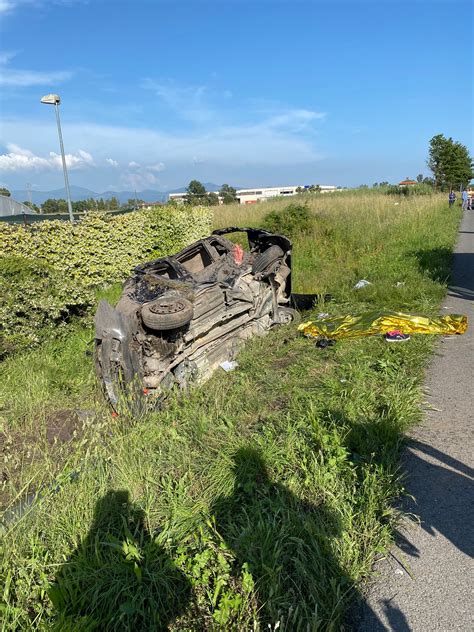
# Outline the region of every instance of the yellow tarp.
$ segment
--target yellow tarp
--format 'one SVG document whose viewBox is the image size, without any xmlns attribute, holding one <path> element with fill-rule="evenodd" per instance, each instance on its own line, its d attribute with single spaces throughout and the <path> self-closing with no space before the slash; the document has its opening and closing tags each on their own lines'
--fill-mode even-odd
<svg viewBox="0 0 474 632">
<path fill-rule="evenodd" d="M 305 322 L 299 325 L 298 330 L 308 337 L 333 339 L 354 338 L 379 334 L 384 334 L 390 331 L 399 330 L 405 334 L 463 334 L 468 328 L 467 316 L 455 314 L 434 318 L 416 315 L 411 315 L 393 311 L 374 311 L 357 315 L 350 315 Z"/>
</svg>

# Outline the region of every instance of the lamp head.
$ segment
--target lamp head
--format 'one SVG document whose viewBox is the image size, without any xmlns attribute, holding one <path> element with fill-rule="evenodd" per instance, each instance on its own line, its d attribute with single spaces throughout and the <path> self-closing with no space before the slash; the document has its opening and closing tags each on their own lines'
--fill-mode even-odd
<svg viewBox="0 0 474 632">
<path fill-rule="evenodd" d="M 47 104 L 54 104 L 52 105 L 60 104 L 60 99 L 59 95 L 53 94 L 49 94 L 47 95 L 46 95 L 41 98 L 41 102 Z"/>
</svg>

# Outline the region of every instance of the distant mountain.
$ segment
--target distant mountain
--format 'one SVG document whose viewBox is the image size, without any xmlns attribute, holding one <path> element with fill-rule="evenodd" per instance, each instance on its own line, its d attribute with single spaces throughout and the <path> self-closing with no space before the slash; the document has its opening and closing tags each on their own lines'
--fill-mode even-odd
<svg viewBox="0 0 474 632">
<path fill-rule="evenodd" d="M 36 204 L 42 204 L 45 200 L 50 198 L 55 199 L 66 198 L 66 192 L 64 186 L 63 188 L 49 191 L 39 191 L 31 190 L 31 194 L 32 202 Z M 74 185 L 70 186 L 71 199 L 74 201 L 95 197 L 97 194 L 92 190 Z M 11 197 L 16 200 L 21 202 L 28 201 L 30 193 L 28 190 L 11 190 Z"/>
<path fill-rule="evenodd" d="M 71 184 L 70 189 L 72 202 L 90 198 L 101 199 L 109 199 L 113 197 L 117 198 L 121 204 L 125 203 L 130 199 L 138 198 L 147 202 L 166 202 L 168 198 L 169 193 L 181 193 L 186 191 L 187 187 L 182 187 L 170 190 L 164 192 L 150 189 L 141 191 L 107 191 L 100 193 L 95 192 L 89 189 Z M 32 202 L 38 205 L 43 204 L 45 200 L 52 198 L 53 199 L 66 198 L 66 192 L 64 186 L 63 188 L 49 191 L 40 191 L 32 190 L 31 193 Z M 11 190 L 11 197 L 16 200 L 21 202 L 28 201 L 30 193 L 26 190 Z M 207 191 L 219 191 L 220 185 L 208 182 L 209 183 L 203 183 Z"/>
<path fill-rule="evenodd" d="M 99 198 L 108 199 L 115 197 L 118 199 L 121 204 L 125 203 L 130 199 L 134 199 L 136 198 L 148 202 L 165 202 L 168 197 L 168 192 L 162 192 L 149 189 L 151 190 L 136 191 L 108 191 L 101 193 L 94 193 L 94 198 L 99 199 Z"/>
<path fill-rule="evenodd" d="M 221 187 L 222 186 L 211 182 L 205 182 L 207 183 L 202 183 L 207 191 L 219 191 Z M 167 194 L 174 193 L 182 193 L 186 192 L 187 188 L 186 186 L 166 191 Z"/>
</svg>

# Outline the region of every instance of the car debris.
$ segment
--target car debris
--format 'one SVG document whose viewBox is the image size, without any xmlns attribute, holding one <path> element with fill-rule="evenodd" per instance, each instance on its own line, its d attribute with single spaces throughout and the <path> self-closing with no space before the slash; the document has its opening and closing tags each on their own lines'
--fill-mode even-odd
<svg viewBox="0 0 474 632">
<path fill-rule="evenodd" d="M 372 284 L 371 282 L 365 279 L 361 279 L 355 284 L 353 289 L 360 289 L 367 286 Z"/>
<path fill-rule="evenodd" d="M 265 334 L 273 326 L 299 320 L 299 313 L 291 307 L 291 243 L 288 238 L 261 229 L 231 227 L 214 231 L 210 236 L 195 242 L 178 253 L 135 267 L 133 276 L 125 281 L 122 296 L 114 309 L 105 299 L 100 302 L 95 317 L 95 367 L 106 397 L 115 411 L 123 401 L 132 411 L 142 410 L 145 402 L 158 402 L 174 385 L 184 389 L 190 383 L 203 382 L 224 362 L 233 360 L 244 341 L 252 336 Z M 249 251 L 224 236 L 233 233 L 247 234 Z"/>
</svg>

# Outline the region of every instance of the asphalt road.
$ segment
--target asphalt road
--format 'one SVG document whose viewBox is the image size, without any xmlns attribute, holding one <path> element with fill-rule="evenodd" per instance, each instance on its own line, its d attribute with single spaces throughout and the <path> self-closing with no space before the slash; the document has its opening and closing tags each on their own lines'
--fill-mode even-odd
<svg viewBox="0 0 474 632">
<path fill-rule="evenodd" d="M 380 575 L 369 591 L 368 597 L 355 614 L 352 628 L 358 632 L 378 632 L 387 630 L 399 632 L 474 631 L 474 373 L 474 211 L 467 211 L 462 222 L 454 256 L 452 282 L 442 309 L 442 313 L 459 313 L 468 315 L 469 327 L 465 335 L 441 339 L 437 347 L 437 352 L 426 376 L 427 400 L 432 409 L 427 411 L 424 423 L 415 429 L 403 459 L 403 465 L 407 473 L 406 489 L 415 499 L 404 502 L 404 509 L 419 517 L 419 524 L 405 519 L 397 545 L 389 558 L 382 561 L 376 569 Z"/>
</svg>

